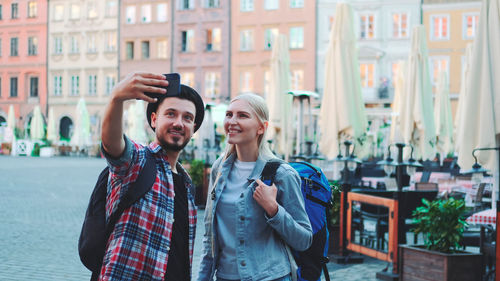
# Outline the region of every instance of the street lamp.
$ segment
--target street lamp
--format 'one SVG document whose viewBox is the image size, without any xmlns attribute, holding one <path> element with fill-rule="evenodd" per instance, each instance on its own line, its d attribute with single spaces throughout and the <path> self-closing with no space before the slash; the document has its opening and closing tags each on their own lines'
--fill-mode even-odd
<svg viewBox="0 0 500 281">
<path fill-rule="evenodd" d="M 466 171 L 465 170 L 463 174 L 471 174 L 471 179 L 474 183 L 479 184 L 482 180 L 485 172 L 489 171 L 485 169 L 478 163 L 478 161 L 475 152 L 479 150 L 499 150 L 500 148 L 500 147 L 495 147 L 497 148 L 477 148 L 473 149 L 472 154 L 474 158 L 475 162 L 472 167 L 472 169 Z M 499 159 L 500 161 L 500 156 Z"/>
<path fill-rule="evenodd" d="M 406 161 L 401 164 L 405 166 L 406 166 L 406 173 L 411 177 L 413 177 L 415 174 L 418 168 L 420 168 L 424 166 L 421 164 L 413 158 L 414 147 L 411 145 L 409 145 L 411 149 L 410 158 Z"/>
<path fill-rule="evenodd" d="M 391 153 L 390 148 L 392 144 L 389 144 L 388 148 L 388 152 L 387 156 L 388 157 L 383 160 L 377 162 L 377 164 L 382 166 L 387 177 L 391 177 L 389 176 L 394 173 L 397 165 L 394 160 L 391 156 Z"/>
</svg>

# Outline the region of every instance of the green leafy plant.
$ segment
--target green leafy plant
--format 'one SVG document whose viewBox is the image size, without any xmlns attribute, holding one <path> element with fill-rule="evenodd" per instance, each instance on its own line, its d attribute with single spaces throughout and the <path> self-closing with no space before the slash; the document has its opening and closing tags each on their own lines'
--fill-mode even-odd
<svg viewBox="0 0 500 281">
<path fill-rule="evenodd" d="M 205 165 L 203 160 L 195 159 L 190 162 L 189 174 L 192 180 L 194 186 L 201 186 L 203 183 L 203 179 L 204 167 Z"/>
<path fill-rule="evenodd" d="M 331 208 L 328 210 L 329 214 L 329 224 L 330 226 L 339 225 L 340 223 L 340 203 L 341 191 L 340 184 L 337 182 L 331 182 L 330 184 L 332 191 L 332 198 L 333 196 L 332 204 Z"/>
<path fill-rule="evenodd" d="M 444 200 L 435 200 L 431 202 L 425 199 L 422 200 L 424 205 L 416 209 L 413 213 L 413 218 L 417 226 L 414 230 L 416 234 L 423 233 L 425 245 L 428 250 L 436 251 L 444 253 L 455 253 L 459 247 L 459 243 L 463 236 L 464 229 L 467 225 L 464 218 L 463 214 L 466 208 L 464 200 L 458 200 L 451 198 Z"/>
</svg>

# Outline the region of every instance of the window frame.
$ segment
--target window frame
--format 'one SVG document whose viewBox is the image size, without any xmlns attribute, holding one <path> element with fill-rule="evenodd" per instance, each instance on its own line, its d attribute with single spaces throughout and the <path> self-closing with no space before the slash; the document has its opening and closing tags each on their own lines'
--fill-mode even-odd
<svg viewBox="0 0 500 281">
<path fill-rule="evenodd" d="M 289 49 L 293 50 L 300 49 L 304 49 L 305 45 L 304 31 L 304 27 L 302 26 L 294 26 L 289 28 L 289 36 L 290 40 L 289 45 Z M 293 31 L 301 31 L 300 33 L 294 34 L 293 35 Z M 295 35 L 300 35 L 299 39 L 298 37 L 297 39 Z M 297 46 L 294 45 L 297 44 Z"/>
<path fill-rule="evenodd" d="M 35 36 L 29 36 L 28 39 L 28 56 L 37 56 L 38 54 L 38 38 Z"/>
<path fill-rule="evenodd" d="M 376 24 L 377 20 L 377 14 L 374 12 L 362 12 L 364 13 L 359 13 L 358 18 L 358 29 L 359 27 L 358 39 L 363 40 L 372 40 L 377 39 L 377 28 Z M 367 37 L 368 34 L 370 34 L 370 29 L 369 27 L 370 23 L 369 19 L 371 15 L 373 18 L 373 24 L 372 22 L 373 28 L 373 36 L 371 37 Z M 368 20 L 363 26 L 363 28 L 365 33 L 365 37 L 361 36 L 363 31 L 361 27 L 362 27 L 362 18 L 367 16 Z"/>
<path fill-rule="evenodd" d="M 19 17 L 19 6 L 17 2 L 13 3 L 11 3 L 11 19 L 18 19 Z"/>
<path fill-rule="evenodd" d="M 10 44 L 10 56 L 13 57 L 18 57 L 19 55 L 19 37 L 11 37 Z"/>
<path fill-rule="evenodd" d="M 468 12 L 462 14 L 462 39 L 465 40 L 473 40 L 477 34 L 479 23 L 479 12 Z M 468 17 L 471 16 L 474 18 L 477 18 L 477 22 L 473 20 L 473 27 L 472 25 L 473 32 L 472 36 L 468 36 L 467 34 L 468 26 L 467 17 Z"/>
<path fill-rule="evenodd" d="M 13 98 L 18 97 L 18 88 L 19 80 L 17 76 L 11 76 L 9 80 L 9 97 Z M 15 83 L 12 82 L 16 81 L 15 82 Z"/>
<path fill-rule="evenodd" d="M 253 0 L 240 0 L 240 12 L 251 12 L 255 10 L 255 4 Z"/>
<path fill-rule="evenodd" d="M 390 33 L 391 34 L 391 38 L 396 39 L 408 39 L 410 34 L 410 13 L 407 11 L 392 11 L 391 13 L 391 17 L 392 21 Z M 394 17 L 397 14 L 399 16 L 398 31 L 398 36 L 395 36 L 395 32 Z M 406 15 L 406 29 L 404 30 L 402 26 L 402 15 Z M 403 31 L 403 29 L 406 34 L 405 36 L 402 36 Z"/>
<path fill-rule="evenodd" d="M 30 18 L 36 18 L 38 14 L 37 3 L 36 1 L 28 1 L 27 6 L 27 17 Z"/>
<path fill-rule="evenodd" d="M 29 96 L 33 98 L 39 97 L 39 77 L 35 76 L 31 76 L 29 80 L 30 82 L 29 92 L 30 92 Z M 35 85 L 35 87 L 34 88 L 34 83 Z M 35 83 L 33 82 L 37 82 Z"/>
<path fill-rule="evenodd" d="M 431 31 L 429 35 L 430 35 L 430 40 L 433 41 L 445 41 L 450 40 L 450 31 L 451 33 L 450 26 L 450 14 L 433 14 L 432 16 L 431 14 L 429 18 L 430 22 L 430 29 Z M 435 30 L 436 28 L 434 19 L 439 17 L 443 17 L 446 18 L 446 37 L 442 37 L 442 31 L 444 30 L 440 30 L 440 36 L 438 37 L 435 36 Z M 442 27 L 442 20 L 440 26 Z"/>
</svg>

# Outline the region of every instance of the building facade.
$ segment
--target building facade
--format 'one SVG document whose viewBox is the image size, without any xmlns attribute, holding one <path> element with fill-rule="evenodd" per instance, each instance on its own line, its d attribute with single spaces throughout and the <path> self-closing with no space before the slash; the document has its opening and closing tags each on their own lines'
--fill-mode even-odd
<svg viewBox="0 0 500 281">
<path fill-rule="evenodd" d="M 458 102 L 460 87 L 465 60 L 465 51 L 467 44 L 472 43 L 478 28 L 481 1 L 469 0 L 465 1 L 457 0 L 425 0 L 422 7 L 423 11 L 423 21 L 426 28 L 429 54 L 429 65 L 433 83 L 435 84 L 440 71 L 446 72 L 448 76 L 452 113 L 454 118 Z"/>
<path fill-rule="evenodd" d="M 118 0 L 108 0 L 104 1 L 90 0 L 79 1 L 55 0 L 49 2 L 48 63 L 48 85 L 49 107 L 53 108 L 60 140 L 69 140 L 72 134 L 73 125 L 77 116 L 76 106 L 81 97 L 86 102 L 91 124 L 91 133 L 96 143 L 100 135 L 100 129 L 104 108 L 108 100 L 112 88 L 118 80 Z"/>
<path fill-rule="evenodd" d="M 39 105 L 44 116 L 47 117 L 47 95 L 46 86 L 47 64 L 46 49 L 47 27 L 47 1 L 35 0 L 28 1 L 19 0 L 15 1 L 0 1 L 0 123 L 7 119 L 7 112 L 10 105 L 14 105 L 16 121 L 16 127 L 20 129 L 21 133 L 27 132 L 30 120 L 35 106 Z"/>
<path fill-rule="evenodd" d="M 254 92 L 265 97 L 269 91 L 270 67 L 272 48 L 272 38 L 279 34 L 285 34 L 288 40 L 289 47 L 292 90 L 303 90 L 316 91 L 316 59 L 315 55 L 316 47 L 316 1 L 294 0 L 268 0 L 262 1 L 243 0 L 232 2 L 231 13 L 231 97 L 247 92 Z"/>
<path fill-rule="evenodd" d="M 182 83 L 192 86 L 198 91 L 205 101 L 217 103 L 229 100 L 230 94 L 229 90 L 230 68 L 230 46 L 232 41 L 230 37 L 230 7 L 238 1 L 224 0 L 176 0 L 174 8 L 174 26 L 172 34 L 173 39 L 172 52 L 172 66 L 174 71 L 180 73 Z"/>
</svg>

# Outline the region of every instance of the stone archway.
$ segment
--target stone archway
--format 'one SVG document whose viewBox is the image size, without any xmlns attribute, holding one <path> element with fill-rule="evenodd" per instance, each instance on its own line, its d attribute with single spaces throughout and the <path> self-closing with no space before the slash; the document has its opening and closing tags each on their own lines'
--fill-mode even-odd
<svg viewBox="0 0 500 281">
<path fill-rule="evenodd" d="M 60 119 L 59 130 L 60 139 L 69 141 L 72 133 L 73 126 L 73 122 L 70 117 L 65 116 Z"/>
</svg>

